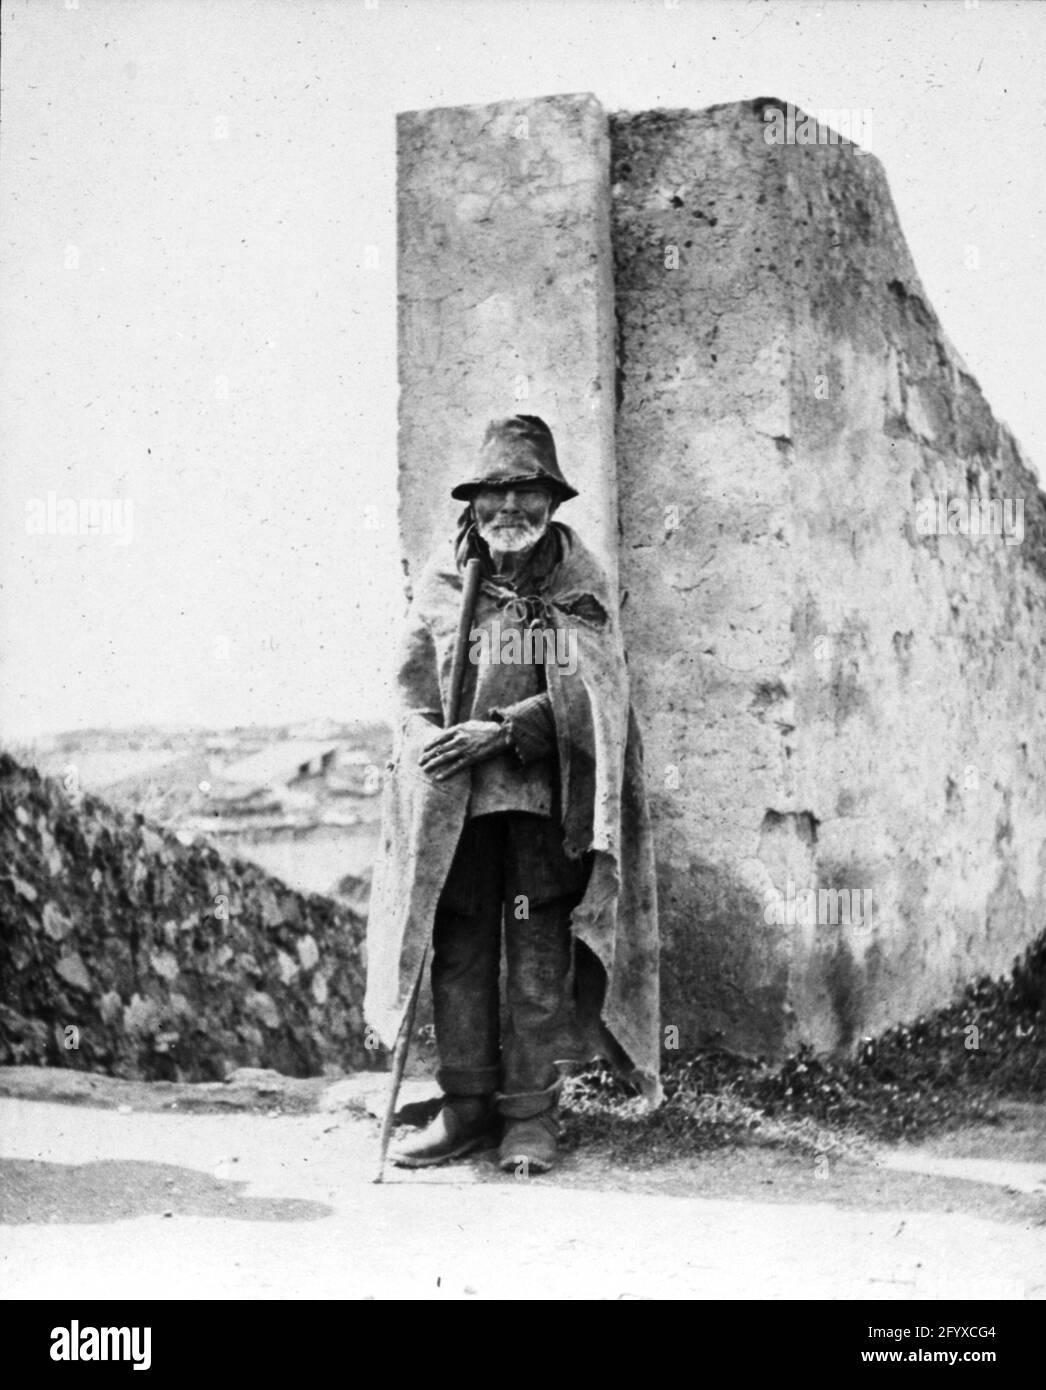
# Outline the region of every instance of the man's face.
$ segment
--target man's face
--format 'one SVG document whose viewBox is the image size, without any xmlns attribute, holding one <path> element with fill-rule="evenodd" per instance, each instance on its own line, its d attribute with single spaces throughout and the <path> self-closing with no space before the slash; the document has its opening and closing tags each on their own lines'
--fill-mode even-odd
<svg viewBox="0 0 1046 1390">
<path fill-rule="evenodd" d="M 473 495 L 473 507 L 480 536 L 491 550 L 506 552 L 526 550 L 535 544 L 545 532 L 554 507 L 551 493 L 544 485 L 535 482 L 509 485 L 505 487 L 484 487 Z"/>
</svg>

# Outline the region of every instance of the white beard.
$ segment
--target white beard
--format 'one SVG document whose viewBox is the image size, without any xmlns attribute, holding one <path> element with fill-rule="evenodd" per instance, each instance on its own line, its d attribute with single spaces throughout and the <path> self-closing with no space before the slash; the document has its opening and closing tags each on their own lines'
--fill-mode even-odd
<svg viewBox="0 0 1046 1390">
<path fill-rule="evenodd" d="M 508 527 L 499 527 L 494 524 L 481 525 L 477 523 L 479 535 L 491 551 L 508 552 L 513 553 L 530 549 L 540 540 L 547 530 L 548 522 L 537 525 L 525 522 L 519 525 Z"/>
</svg>

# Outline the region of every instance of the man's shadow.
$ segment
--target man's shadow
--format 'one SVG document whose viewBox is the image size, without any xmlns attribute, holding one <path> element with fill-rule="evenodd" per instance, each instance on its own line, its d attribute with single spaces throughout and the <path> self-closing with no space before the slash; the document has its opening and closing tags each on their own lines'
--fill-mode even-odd
<svg viewBox="0 0 1046 1390">
<path fill-rule="evenodd" d="M 247 1183 L 221 1179 L 195 1169 L 150 1161 L 108 1160 L 78 1164 L 4 1158 L 0 1160 L 0 1225 L 93 1223 L 131 1219 L 145 1215 L 209 1217 L 253 1221 L 285 1221 L 320 1220 L 334 1211 L 323 1203 L 293 1198 L 246 1197 L 242 1194 Z"/>
</svg>

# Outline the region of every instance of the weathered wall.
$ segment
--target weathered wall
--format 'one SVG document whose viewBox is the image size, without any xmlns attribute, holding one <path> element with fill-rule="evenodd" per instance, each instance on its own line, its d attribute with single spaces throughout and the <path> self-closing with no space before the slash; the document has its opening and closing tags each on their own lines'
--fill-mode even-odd
<svg viewBox="0 0 1046 1390">
<path fill-rule="evenodd" d="M 879 163 L 849 146 L 767 144 L 761 103 L 615 116 L 608 123 L 590 97 L 409 114 L 400 121 L 401 513 L 405 554 L 412 566 L 454 520 L 445 496 L 489 416 L 525 409 L 545 416 L 558 434 L 565 472 L 584 492 L 563 516 L 598 541 L 617 535 L 624 618 L 655 819 L 664 939 L 663 1015 L 687 1048 L 718 1038 L 734 1048 L 779 1052 L 803 1039 L 828 1050 L 943 1001 L 975 974 L 1004 971 L 1046 920 L 1046 505 L 1018 451 L 943 338 L 913 270 Z M 917 500 L 940 490 L 1025 500 L 1024 542 L 917 534 Z M 768 893 L 808 888 L 863 893 L 857 922 L 767 922 Z M 609 408 L 611 312 L 617 313 L 616 420 Z M 528 377 L 529 399 L 513 398 L 518 376 Z"/>
<path fill-rule="evenodd" d="M 398 118 L 399 429 L 400 523 L 404 553 L 411 571 L 450 534 L 462 505 L 449 498 L 450 486 L 473 474 L 484 427 L 491 418 L 519 413 L 540 415 L 553 430 L 563 472 L 582 495 L 564 506 L 560 518 L 581 530 L 615 568 L 617 523 L 613 443 L 614 318 L 609 237 L 609 153 L 606 115 L 592 97 L 581 95 L 406 113 Z"/>
<path fill-rule="evenodd" d="M 704 112 L 649 112 L 612 121 L 616 293 L 621 336 L 617 444 L 625 616 L 655 806 L 666 939 L 665 1014 L 691 1041 L 720 1033 L 733 1047 L 780 1049 L 803 1038 L 829 1049 L 940 1002 L 976 973 L 1004 971 L 1046 920 L 1046 499 L 942 334 L 912 267 L 879 163 L 847 146 L 766 144 L 761 103 L 740 103 Z M 1025 500 L 1023 544 L 987 537 L 918 535 L 916 501 L 939 491 Z M 786 890 L 810 888 L 870 891 L 871 916 L 855 924 L 765 921 L 768 889 Z"/>
</svg>

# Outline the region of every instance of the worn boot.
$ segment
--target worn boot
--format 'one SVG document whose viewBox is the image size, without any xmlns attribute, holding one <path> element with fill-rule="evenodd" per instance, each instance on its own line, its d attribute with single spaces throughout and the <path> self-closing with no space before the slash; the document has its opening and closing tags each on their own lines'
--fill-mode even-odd
<svg viewBox="0 0 1046 1390">
<path fill-rule="evenodd" d="M 493 1140 L 497 1117 L 490 1097 L 459 1097 L 447 1096 L 438 1114 L 424 1130 L 401 1141 L 390 1152 L 391 1161 L 398 1166 L 414 1168 L 437 1165 L 463 1156 Z"/>
<path fill-rule="evenodd" d="M 499 1166 L 502 1171 L 515 1173 L 519 1176 L 527 1177 L 535 1173 L 546 1173 L 555 1163 L 558 1145 L 559 1130 L 554 1111 L 550 1110 L 526 1119 L 508 1119 L 498 1155 Z"/>
</svg>

